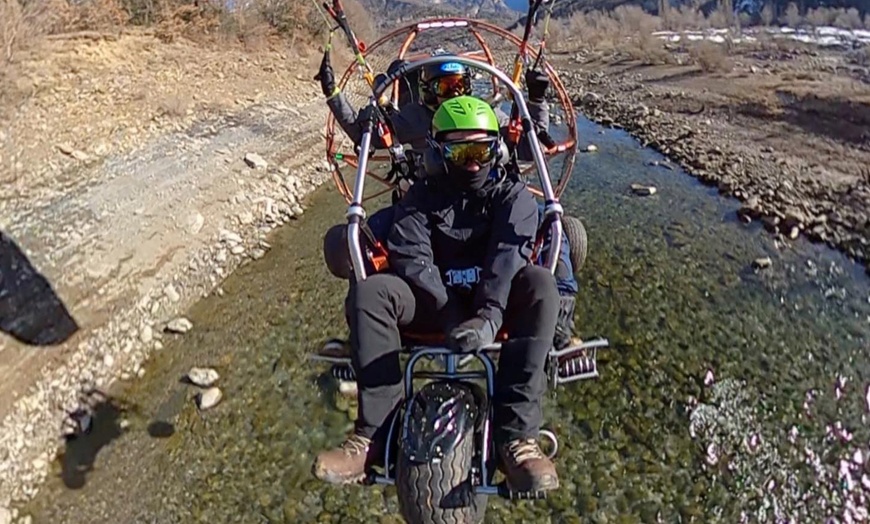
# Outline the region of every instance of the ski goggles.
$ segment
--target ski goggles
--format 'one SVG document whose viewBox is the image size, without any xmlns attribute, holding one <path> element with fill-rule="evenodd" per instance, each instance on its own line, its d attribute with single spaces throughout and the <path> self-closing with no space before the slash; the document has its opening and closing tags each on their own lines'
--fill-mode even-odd
<svg viewBox="0 0 870 524">
<path fill-rule="evenodd" d="M 498 145 L 497 141 L 495 138 L 485 141 L 464 141 L 444 143 L 441 147 L 443 157 L 449 162 L 455 165 L 466 165 L 475 162 L 479 164 L 485 164 L 491 161 L 495 157 Z"/>
<path fill-rule="evenodd" d="M 429 82 L 429 89 L 431 93 L 440 98 L 450 98 L 470 94 L 469 83 L 464 75 L 450 75 L 436 78 Z"/>
</svg>

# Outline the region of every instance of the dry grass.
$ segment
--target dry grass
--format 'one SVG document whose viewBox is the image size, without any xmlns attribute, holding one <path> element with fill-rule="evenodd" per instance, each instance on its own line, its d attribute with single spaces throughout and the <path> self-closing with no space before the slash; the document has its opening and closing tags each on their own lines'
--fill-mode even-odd
<svg viewBox="0 0 870 524">
<path fill-rule="evenodd" d="M 179 118 L 185 116 L 192 103 L 192 100 L 186 96 L 175 94 L 169 94 L 161 98 L 157 104 L 157 111 L 163 116 L 174 118 Z"/>
<path fill-rule="evenodd" d="M 288 49 L 307 62 L 315 42 L 320 42 L 325 32 L 324 24 L 310 0 L 253 0 L 244 3 L 244 7 L 230 11 L 223 0 L 0 0 L 0 112 L 19 105 L 28 95 L 27 78 L 22 74 L 20 63 L 29 51 L 40 47 L 47 38 L 64 38 L 68 35 L 87 32 L 99 38 L 107 34 L 117 36 L 124 28 L 139 27 L 149 28 L 162 42 L 190 41 L 211 47 L 238 46 L 247 51 L 254 52 L 276 48 Z M 348 18 L 358 37 L 369 43 L 377 37 L 376 24 L 358 0 L 344 0 L 343 4 Z M 172 103 L 160 110 L 167 114 L 175 114 Z M 338 45 L 335 49 L 343 56 L 344 46 Z"/>
</svg>

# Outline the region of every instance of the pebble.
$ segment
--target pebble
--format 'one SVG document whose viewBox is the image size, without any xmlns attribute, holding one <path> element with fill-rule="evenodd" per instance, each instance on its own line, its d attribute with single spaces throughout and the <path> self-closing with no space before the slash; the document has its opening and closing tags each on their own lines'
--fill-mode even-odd
<svg viewBox="0 0 870 524">
<path fill-rule="evenodd" d="M 593 144 L 589 144 L 586 149 L 587 152 L 594 152 L 598 151 L 598 147 L 597 146 Z"/>
<path fill-rule="evenodd" d="M 0 507 L 0 524 L 11 524 L 13 518 L 12 513 L 9 509 L 4 507 Z"/>
<path fill-rule="evenodd" d="M 265 169 L 269 164 L 259 154 L 255 153 L 247 153 L 244 158 L 245 163 L 250 167 L 254 169 Z"/>
<path fill-rule="evenodd" d="M 244 246 L 238 245 L 234 245 L 230 250 L 231 254 L 237 255 L 242 254 L 245 250 Z"/>
<path fill-rule="evenodd" d="M 761 257 L 753 260 L 753 266 L 759 269 L 764 269 L 769 267 L 772 265 L 772 261 L 770 257 Z"/>
<path fill-rule="evenodd" d="M 217 371 L 211 368 L 204 368 L 194 367 L 189 370 L 187 377 L 190 381 L 192 383 L 197 386 L 206 388 L 212 386 L 220 377 Z"/>
<path fill-rule="evenodd" d="M 196 212 L 189 218 L 188 225 L 188 230 L 191 234 L 195 235 L 199 233 L 203 227 L 205 219 L 201 213 Z"/>
<path fill-rule="evenodd" d="M 168 284 L 164 289 L 164 293 L 169 300 L 173 302 L 178 302 L 181 298 L 179 292 L 175 288 L 173 284 Z"/>
<path fill-rule="evenodd" d="M 634 194 L 641 196 L 649 196 L 653 195 L 657 193 L 657 188 L 653 186 L 647 186 L 639 184 L 631 184 L 631 189 Z"/>
<path fill-rule="evenodd" d="M 177 333 L 181 334 L 186 333 L 193 328 L 193 323 L 188 319 L 184 317 L 179 317 L 169 322 L 166 326 L 166 330 L 170 332 Z"/>
<path fill-rule="evenodd" d="M 207 410 L 217 405 L 222 400 L 222 393 L 220 389 L 216 387 L 211 387 L 198 396 L 198 407 L 202 410 Z"/>
</svg>

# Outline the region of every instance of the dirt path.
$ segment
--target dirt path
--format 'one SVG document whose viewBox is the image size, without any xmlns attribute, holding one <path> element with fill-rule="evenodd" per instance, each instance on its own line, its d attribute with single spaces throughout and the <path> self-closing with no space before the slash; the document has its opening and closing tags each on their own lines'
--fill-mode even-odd
<svg viewBox="0 0 870 524">
<path fill-rule="evenodd" d="M 859 261 L 870 261 L 870 86 L 864 79 L 864 69 L 850 66 L 842 53 L 810 49 L 784 50 L 767 53 L 747 50 L 728 58 L 731 71 L 704 72 L 694 65 L 646 65 L 621 55 L 599 56 L 582 53 L 558 58 L 558 65 L 579 109 L 598 122 L 618 126 L 675 160 L 701 180 L 744 202 L 743 220 L 759 219 L 784 242 L 802 235 L 840 249 Z M 595 137 L 583 137 L 593 143 Z"/>
<path fill-rule="evenodd" d="M 277 52 L 208 51 L 185 44 L 166 45 L 140 34 L 109 42 L 85 42 L 47 50 L 24 66 L 21 84 L 43 86 L 29 91 L 0 138 L 0 158 L 12 168 L 0 182 L 0 268 L 2 272 L 0 308 L 0 506 L 33 493 L 57 447 L 65 412 L 74 409 L 82 389 L 104 387 L 115 378 L 129 379 L 142 374 L 141 365 L 151 351 L 161 349 L 162 329 L 181 311 L 212 290 L 238 265 L 262 256 L 269 247 L 264 237 L 270 230 L 302 213 L 302 198 L 325 180 L 321 135 L 326 106 L 308 81 L 297 78 L 297 73 L 311 76 L 303 66 L 287 70 L 288 56 Z"/>
</svg>

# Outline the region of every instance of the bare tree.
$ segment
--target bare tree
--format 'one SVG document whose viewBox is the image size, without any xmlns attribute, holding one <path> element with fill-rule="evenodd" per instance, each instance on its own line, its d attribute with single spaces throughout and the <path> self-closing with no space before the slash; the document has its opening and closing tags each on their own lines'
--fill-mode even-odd
<svg viewBox="0 0 870 524">
<path fill-rule="evenodd" d="M 658 13 L 662 20 L 663 26 L 668 29 L 672 29 L 670 22 L 670 0 L 659 0 L 658 5 Z"/>
<path fill-rule="evenodd" d="M 766 26 L 770 26 L 774 18 L 774 9 L 772 3 L 766 3 L 762 9 L 760 14 L 761 22 Z"/>
<path fill-rule="evenodd" d="M 786 26 L 794 28 L 798 27 L 801 24 L 802 20 L 798 7 L 794 2 L 790 2 L 787 7 L 784 15 L 781 20 Z"/>
</svg>

